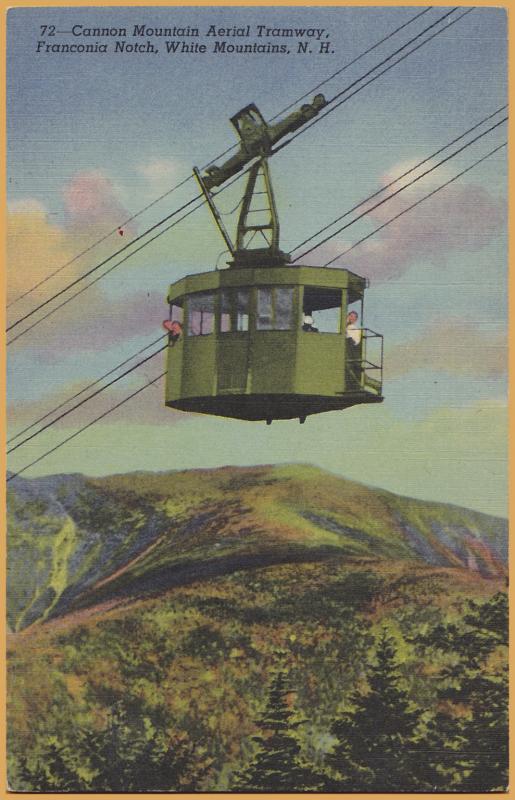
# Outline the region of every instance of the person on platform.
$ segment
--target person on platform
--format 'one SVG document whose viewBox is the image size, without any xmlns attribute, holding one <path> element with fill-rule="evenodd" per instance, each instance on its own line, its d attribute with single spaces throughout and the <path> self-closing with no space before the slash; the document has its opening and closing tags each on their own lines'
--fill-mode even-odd
<svg viewBox="0 0 515 800">
<path fill-rule="evenodd" d="M 357 346 L 361 343 L 362 334 L 362 330 L 356 324 L 358 320 L 358 313 L 352 309 L 347 316 L 346 325 L 346 337 L 352 345 Z"/>
<path fill-rule="evenodd" d="M 303 318 L 302 330 L 306 332 L 318 332 L 318 328 L 314 327 L 313 323 L 314 321 L 312 316 L 310 312 L 305 312 Z"/>
<path fill-rule="evenodd" d="M 169 335 L 169 340 L 173 347 L 180 338 L 182 334 L 182 327 L 181 323 L 176 320 L 171 321 L 166 319 L 163 323 L 163 328 L 167 331 Z"/>
</svg>

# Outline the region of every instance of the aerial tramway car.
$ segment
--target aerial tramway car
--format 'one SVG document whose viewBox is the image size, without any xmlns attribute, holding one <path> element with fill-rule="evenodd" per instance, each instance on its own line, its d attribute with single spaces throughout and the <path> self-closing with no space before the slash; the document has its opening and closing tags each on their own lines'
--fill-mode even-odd
<svg viewBox="0 0 515 800">
<path fill-rule="evenodd" d="M 184 277 L 170 286 L 168 297 L 170 315 L 165 327 L 171 330 L 167 358 L 166 405 L 181 410 L 247 420 L 299 419 L 302 424 L 308 415 L 382 401 L 382 336 L 363 327 L 363 303 L 367 280 L 345 269 L 292 264 L 290 255 L 279 249 L 279 224 L 268 164 L 274 143 L 317 115 L 326 100 L 319 95 L 274 126 L 267 124 L 254 103 L 242 109 L 231 120 L 241 140 L 240 150 L 222 165 L 209 167 L 203 176 L 196 167 L 195 174 L 232 258 L 227 268 Z M 217 209 L 212 190 L 225 182 L 251 162 L 237 227 L 235 247 Z M 348 323 L 359 318 L 360 327 Z"/>
</svg>

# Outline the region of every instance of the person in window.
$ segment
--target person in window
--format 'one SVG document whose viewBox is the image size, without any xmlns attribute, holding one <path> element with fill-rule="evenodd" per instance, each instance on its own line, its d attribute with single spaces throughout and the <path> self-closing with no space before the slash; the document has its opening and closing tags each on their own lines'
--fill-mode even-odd
<svg viewBox="0 0 515 800">
<path fill-rule="evenodd" d="M 303 317 L 303 321 L 302 330 L 306 332 L 318 332 L 318 328 L 314 327 L 313 322 L 313 317 L 311 316 L 311 312 L 305 312 Z"/>
<path fill-rule="evenodd" d="M 346 337 L 350 344 L 354 346 L 358 346 L 361 342 L 362 334 L 362 330 L 357 327 L 358 315 L 357 311 L 351 310 L 347 316 L 346 325 Z"/>
<path fill-rule="evenodd" d="M 169 340 L 173 347 L 180 338 L 182 334 L 182 326 L 180 322 L 176 320 L 171 321 L 166 319 L 163 323 L 163 328 L 168 332 L 169 336 Z"/>
</svg>

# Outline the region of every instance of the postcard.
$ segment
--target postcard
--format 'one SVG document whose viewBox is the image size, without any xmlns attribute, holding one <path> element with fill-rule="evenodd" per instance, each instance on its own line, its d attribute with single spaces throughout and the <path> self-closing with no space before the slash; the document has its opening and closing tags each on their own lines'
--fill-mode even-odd
<svg viewBox="0 0 515 800">
<path fill-rule="evenodd" d="M 507 661 L 507 15 L 501 7 L 341 6 L 19 6 L 7 11 L 8 239 L 7 310 L 8 396 L 7 544 L 8 548 L 8 790 L 15 793 L 471 793 L 505 793 L 508 784 Z"/>
</svg>

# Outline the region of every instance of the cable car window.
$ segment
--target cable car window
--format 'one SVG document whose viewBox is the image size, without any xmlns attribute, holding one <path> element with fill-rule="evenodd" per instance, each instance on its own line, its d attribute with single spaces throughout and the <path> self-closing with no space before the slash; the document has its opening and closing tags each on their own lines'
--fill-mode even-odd
<svg viewBox="0 0 515 800">
<path fill-rule="evenodd" d="M 231 294 L 230 290 L 221 290 L 220 317 L 220 332 L 231 332 Z"/>
<path fill-rule="evenodd" d="M 214 327 L 214 293 L 198 293 L 190 296 L 188 303 L 188 335 L 191 336 L 205 335 L 213 333 Z"/>
<path fill-rule="evenodd" d="M 303 305 L 304 321 L 309 319 L 309 324 L 303 324 L 304 331 L 312 331 L 324 333 L 340 333 L 341 327 L 341 317 L 342 295 L 341 290 L 311 287 L 304 287 Z"/>
<path fill-rule="evenodd" d="M 277 287 L 274 289 L 275 301 L 275 320 L 274 329 L 284 330 L 291 329 L 292 325 L 293 307 L 293 288 L 289 287 Z"/>
<path fill-rule="evenodd" d="M 249 289 L 226 289 L 221 291 L 220 318 L 220 332 L 225 333 L 233 331 L 244 332 L 249 330 Z"/>
<path fill-rule="evenodd" d="M 237 331 L 248 331 L 249 327 L 249 292 L 248 288 L 243 290 L 238 290 L 236 300 L 236 327 Z"/>
<path fill-rule="evenodd" d="M 257 291 L 257 330 L 269 330 L 273 328 L 272 319 L 273 310 L 272 301 L 272 288 L 259 288 Z"/>
<path fill-rule="evenodd" d="M 175 300 L 170 307 L 170 320 L 179 322 L 182 325 L 184 317 L 184 310 L 182 305 L 182 301 Z"/>
<path fill-rule="evenodd" d="M 291 329 L 293 316 L 293 288 L 280 286 L 279 287 L 261 288 L 257 289 L 257 330 L 286 330 Z"/>
</svg>

